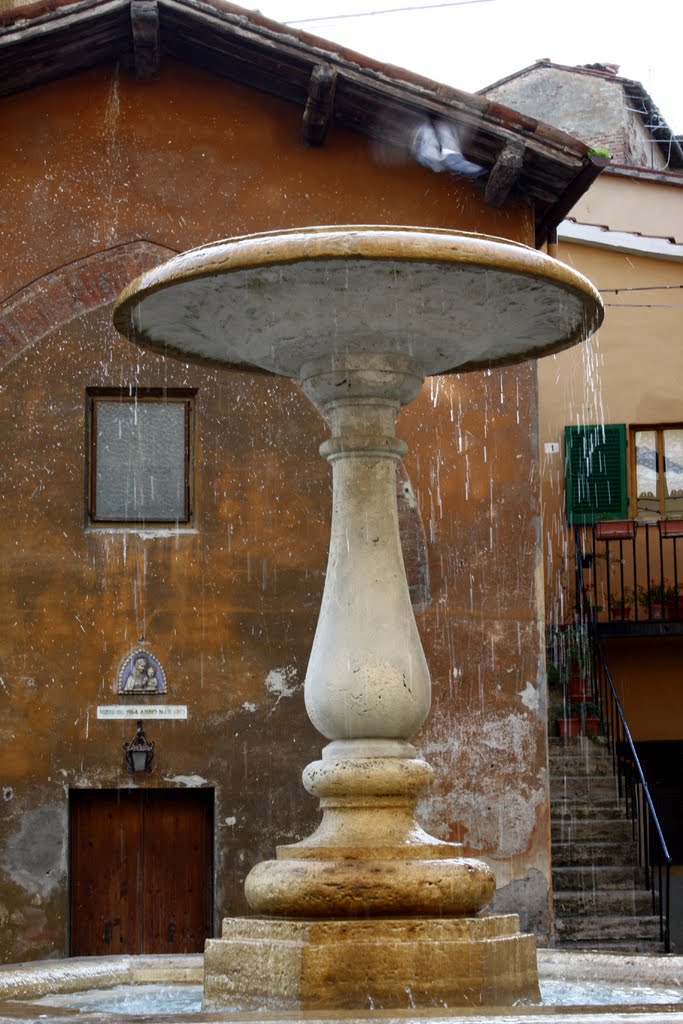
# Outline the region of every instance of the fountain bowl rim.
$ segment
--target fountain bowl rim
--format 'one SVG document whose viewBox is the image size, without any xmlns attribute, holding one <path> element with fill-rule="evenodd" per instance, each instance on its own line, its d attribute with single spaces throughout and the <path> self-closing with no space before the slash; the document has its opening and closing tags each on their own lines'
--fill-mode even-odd
<svg viewBox="0 0 683 1024">
<path fill-rule="evenodd" d="M 342 224 L 338 225 L 314 225 L 247 234 L 214 241 L 182 252 L 145 272 L 130 283 L 114 302 L 112 316 L 114 325 L 119 332 L 144 348 L 204 366 L 264 373 L 278 372 L 257 363 L 218 359 L 151 338 L 145 330 L 135 325 L 134 310 L 149 296 L 179 284 L 251 270 L 333 260 L 419 263 L 495 271 L 543 281 L 579 298 L 584 307 L 588 327 L 578 326 L 561 339 L 528 353 L 516 353 L 507 357 L 477 360 L 437 372 L 466 372 L 513 364 L 527 359 L 555 353 L 575 344 L 599 327 L 604 317 L 604 307 L 599 292 L 588 279 L 573 268 L 519 241 L 486 234 L 425 226 L 401 225 Z"/>
</svg>

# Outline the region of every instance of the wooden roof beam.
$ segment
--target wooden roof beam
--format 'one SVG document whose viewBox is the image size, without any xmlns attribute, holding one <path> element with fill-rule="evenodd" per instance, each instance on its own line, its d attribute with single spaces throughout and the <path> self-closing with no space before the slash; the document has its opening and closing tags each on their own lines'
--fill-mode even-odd
<svg viewBox="0 0 683 1024">
<path fill-rule="evenodd" d="M 146 81 L 155 77 L 159 69 L 159 13 L 157 0 L 131 0 L 130 9 L 133 40 L 135 76 L 139 80 Z"/>
<path fill-rule="evenodd" d="M 485 191 L 485 201 L 488 206 L 496 208 L 502 206 L 521 177 L 525 147 L 522 142 L 508 142 L 501 151 L 489 175 Z"/>
<path fill-rule="evenodd" d="M 308 95 L 303 116 L 303 138 L 306 143 L 312 146 L 319 146 L 323 144 L 334 113 L 334 106 L 337 78 L 337 71 L 328 64 L 318 64 L 313 67 L 309 82 Z"/>
</svg>

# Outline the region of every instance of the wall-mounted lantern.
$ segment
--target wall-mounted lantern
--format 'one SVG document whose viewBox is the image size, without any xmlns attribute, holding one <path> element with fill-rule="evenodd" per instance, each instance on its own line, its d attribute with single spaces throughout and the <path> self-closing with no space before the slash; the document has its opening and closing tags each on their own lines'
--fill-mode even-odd
<svg viewBox="0 0 683 1024">
<path fill-rule="evenodd" d="M 123 744 L 124 753 L 129 773 L 149 772 L 154 755 L 155 743 L 147 740 L 142 727 L 142 721 L 138 719 L 136 737 L 131 741 Z"/>
</svg>

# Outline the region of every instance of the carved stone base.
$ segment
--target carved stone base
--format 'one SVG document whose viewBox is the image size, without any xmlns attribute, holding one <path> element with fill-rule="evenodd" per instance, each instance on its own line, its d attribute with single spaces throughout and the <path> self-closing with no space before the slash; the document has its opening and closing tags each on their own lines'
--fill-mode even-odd
<svg viewBox="0 0 683 1024">
<path fill-rule="evenodd" d="M 320 1010 L 510 1005 L 518 1000 L 539 1001 L 535 937 L 520 934 L 517 915 L 468 918 L 380 918 L 361 920 L 282 920 L 258 918 L 224 919 L 221 939 L 207 940 L 205 952 L 204 1008 Z"/>
</svg>

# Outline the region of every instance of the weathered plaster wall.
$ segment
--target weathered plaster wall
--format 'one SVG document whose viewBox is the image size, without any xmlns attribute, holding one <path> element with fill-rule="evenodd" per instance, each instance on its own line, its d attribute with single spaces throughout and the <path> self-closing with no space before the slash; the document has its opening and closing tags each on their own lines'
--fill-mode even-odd
<svg viewBox="0 0 683 1024">
<path fill-rule="evenodd" d="M 487 96 L 574 135 L 593 147 L 607 149 L 615 163 L 663 169 L 666 162 L 658 147 L 650 142 L 641 118 L 628 109 L 621 83 L 616 79 L 599 75 L 556 67 L 541 66 L 487 91 Z"/>
<path fill-rule="evenodd" d="M 101 69 L 1 101 L 2 135 L 12 141 L 0 156 L 5 221 L 12 227 L 8 255 L 0 269 L 2 374 L 0 415 L 6 455 L 2 467 L 7 529 L 2 536 L 2 692 L 0 778 L 5 798 L 0 849 L 0 955 L 9 960 L 64 954 L 67 948 L 67 794 L 69 787 L 209 785 L 216 788 L 216 917 L 245 911 L 241 883 L 251 864 L 310 830 L 318 811 L 299 785 L 300 771 L 322 745 L 303 712 L 302 683 L 323 584 L 330 509 L 329 468 L 316 452 L 326 426 L 294 384 L 258 375 L 209 372 L 137 351 L 110 327 L 111 284 L 126 262 L 149 265 L 165 254 L 222 236 L 295 224 L 365 222 L 434 224 L 531 240 L 533 219 L 522 202 L 492 212 L 475 186 L 410 165 L 392 169 L 377 163 L 367 140 L 334 128 L 325 147 L 316 151 L 301 146 L 299 109 L 177 65 L 149 86 Z M 400 416 L 399 431 L 411 448 L 406 465 L 426 530 L 432 600 L 417 615 L 434 681 L 434 714 L 416 742 L 438 770 L 438 785 L 421 807 L 424 823 L 440 837 L 460 837 L 498 871 L 501 904 L 515 892 L 525 917 L 547 937 L 549 860 L 544 695 L 539 668 L 541 629 L 535 367 L 428 382 L 420 398 Z M 176 532 L 89 529 L 85 517 L 85 393 L 88 386 L 196 387 L 196 517 L 192 529 Z M 96 720 L 96 705 L 116 702 L 115 675 L 120 660 L 142 633 L 167 668 L 170 702 L 188 704 L 188 722 L 156 722 L 147 729 L 158 745 L 154 773 L 141 781 L 125 774 L 120 745 L 133 735 L 129 723 Z M 29 834 L 40 835 L 34 855 L 25 851 Z"/>
</svg>

